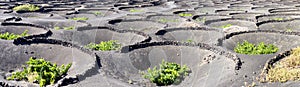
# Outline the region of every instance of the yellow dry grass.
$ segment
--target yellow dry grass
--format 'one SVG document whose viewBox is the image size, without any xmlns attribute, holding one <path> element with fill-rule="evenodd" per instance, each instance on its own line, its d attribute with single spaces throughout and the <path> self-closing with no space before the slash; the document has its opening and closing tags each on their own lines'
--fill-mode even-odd
<svg viewBox="0 0 300 87">
<path fill-rule="evenodd" d="M 266 81 L 273 82 L 286 82 L 290 80 L 294 81 L 296 80 L 300 80 L 300 47 L 296 47 L 298 48 L 293 49 L 291 55 L 288 56 L 280 61 L 273 66 L 275 67 L 270 68 L 266 76 Z"/>
</svg>

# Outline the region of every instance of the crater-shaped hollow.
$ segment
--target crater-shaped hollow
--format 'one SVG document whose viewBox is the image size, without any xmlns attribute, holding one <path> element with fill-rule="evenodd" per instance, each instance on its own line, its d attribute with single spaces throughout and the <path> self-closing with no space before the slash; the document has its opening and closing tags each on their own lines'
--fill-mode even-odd
<svg viewBox="0 0 300 87">
<path fill-rule="evenodd" d="M 55 33 L 49 38 L 53 38 L 62 40 L 74 43 L 75 44 L 77 44 L 81 46 L 84 46 L 90 43 L 99 43 L 103 41 L 116 40 L 119 44 L 120 42 L 121 46 L 132 45 L 136 43 L 143 42 L 149 39 L 149 38 L 147 35 L 140 32 L 136 32 L 132 31 L 132 32 L 124 30 L 108 29 L 110 28 L 104 27 L 82 27 L 77 31 L 52 31 Z"/>
<path fill-rule="evenodd" d="M 168 31 L 161 37 L 165 40 L 170 40 L 184 42 L 199 43 L 214 44 L 218 43 L 218 39 L 224 36 L 224 33 L 220 32 L 222 31 L 214 30 L 202 30 L 198 29 L 200 30 L 178 30 L 172 31 Z"/>
<path fill-rule="evenodd" d="M 20 24 L 21 23 L 8 23 L 8 25 L 1 25 L 0 28 L 0 33 L 3 33 L 1 34 L 8 32 L 8 33 L 21 34 L 25 31 L 27 30 L 28 31 L 27 34 L 30 35 L 35 35 L 44 34 L 48 32 L 48 30 L 44 28 L 32 26 Z"/>
<path fill-rule="evenodd" d="M 38 84 L 33 84 L 28 82 L 20 81 L 11 81 L 5 80 L 6 75 L 12 71 L 15 71 L 22 70 L 22 65 L 25 65 L 26 61 L 28 61 L 30 57 L 43 58 L 48 61 L 50 61 L 59 65 L 71 63 L 73 64 L 67 73 L 67 76 L 61 79 L 61 80 L 65 78 L 82 78 L 79 76 L 84 76 L 87 72 L 89 70 L 96 66 L 96 58 L 78 49 L 64 46 L 60 45 L 43 43 L 24 45 L 15 45 L 8 42 L 0 41 L 1 45 L 0 46 L 0 53 L 2 54 L 0 57 L 1 61 L 0 62 L 0 70 L 1 74 L 0 77 L 0 82 L 3 82 L 4 84 L 8 84 L 11 86 L 38 86 Z M 69 83 L 55 83 L 55 85 L 67 84 Z"/>
<path fill-rule="evenodd" d="M 128 30 L 134 30 L 144 32 L 148 34 L 157 32 L 158 30 L 162 29 L 165 25 L 166 24 L 157 23 L 159 22 L 145 21 L 141 21 L 143 20 L 137 21 L 124 21 L 126 20 L 119 22 L 112 25 L 114 27 L 117 29 Z"/>
<path fill-rule="evenodd" d="M 299 45 L 300 45 L 300 42 L 296 40 L 300 39 L 300 37 L 295 35 L 289 35 L 277 33 L 259 32 L 252 32 L 250 33 L 244 33 L 236 35 L 234 35 L 223 41 L 223 47 L 224 47 L 229 50 L 233 52 L 234 52 L 234 49 L 237 45 L 237 43 L 244 43 L 242 42 L 247 41 L 254 44 L 259 44 L 260 42 L 264 42 L 266 44 L 272 44 L 278 47 L 279 51 L 275 53 L 279 53 L 295 47 Z M 291 43 L 292 42 L 294 43 Z"/>
<path fill-rule="evenodd" d="M 144 79 L 140 73 L 142 71 L 147 71 L 148 68 L 152 68 L 161 64 L 162 60 L 170 62 L 174 62 L 183 65 L 187 65 L 191 69 L 191 73 L 186 77 L 183 80 L 180 84 L 172 85 L 174 86 L 183 87 L 190 86 L 205 87 L 220 86 L 230 82 L 231 77 L 234 75 L 234 68 L 236 64 L 229 58 L 219 55 L 218 55 L 211 51 L 205 49 L 201 49 L 197 47 L 180 46 L 168 45 L 163 45 L 161 46 L 151 46 L 134 50 L 129 52 L 125 54 L 111 54 L 105 56 L 99 55 L 102 56 L 101 61 L 103 64 L 103 70 L 109 77 L 113 77 L 124 82 L 131 81 L 138 85 L 142 86 L 149 83 L 149 81 Z M 217 81 L 219 83 L 214 83 Z"/>
</svg>

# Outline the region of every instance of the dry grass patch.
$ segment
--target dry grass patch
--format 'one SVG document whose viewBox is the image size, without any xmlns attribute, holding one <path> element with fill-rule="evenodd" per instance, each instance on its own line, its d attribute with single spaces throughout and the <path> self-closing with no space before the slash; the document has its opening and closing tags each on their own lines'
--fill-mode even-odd
<svg viewBox="0 0 300 87">
<path fill-rule="evenodd" d="M 269 82 L 286 82 L 290 80 L 293 81 L 300 80 L 300 47 L 296 47 L 298 48 L 293 49 L 290 55 L 285 58 L 281 60 L 277 63 L 275 63 L 274 67 L 273 67 L 269 69 L 265 80 Z"/>
</svg>

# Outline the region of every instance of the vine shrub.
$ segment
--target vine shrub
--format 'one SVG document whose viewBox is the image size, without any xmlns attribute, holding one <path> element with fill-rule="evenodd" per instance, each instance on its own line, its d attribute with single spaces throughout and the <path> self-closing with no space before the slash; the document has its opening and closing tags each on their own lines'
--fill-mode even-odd
<svg viewBox="0 0 300 87">
<path fill-rule="evenodd" d="M 41 9 L 37 6 L 30 4 L 25 4 L 23 5 L 17 6 L 12 9 L 15 11 L 36 11 Z"/>
<path fill-rule="evenodd" d="M 238 43 L 238 44 L 234 49 L 235 52 L 243 54 L 255 55 L 260 54 L 269 54 L 276 53 L 278 51 L 278 47 L 274 46 L 276 45 L 271 44 L 267 44 L 267 45 L 263 42 L 261 42 L 257 45 L 247 42 L 249 41 L 244 41 L 242 44 Z"/>
<path fill-rule="evenodd" d="M 144 78 L 148 79 L 152 82 L 157 84 L 159 86 L 163 86 L 170 85 L 174 83 L 180 82 L 180 79 L 183 78 L 183 77 L 188 75 L 188 72 L 191 70 L 185 65 L 181 66 L 181 65 L 174 63 L 162 61 L 162 65 L 161 63 L 159 69 L 156 68 L 158 67 L 155 67 L 152 69 L 149 68 L 147 73 L 142 73 Z"/>
<path fill-rule="evenodd" d="M 24 68 L 23 71 L 15 72 L 13 72 L 11 76 L 6 78 L 8 80 L 24 80 L 28 81 L 32 83 L 37 82 L 39 83 L 40 87 L 44 86 L 47 84 L 53 84 L 60 78 L 62 78 L 62 76 L 66 75 L 67 71 L 68 71 L 72 64 L 73 63 L 70 63 L 65 66 L 64 64 L 59 67 L 54 62 L 54 64 L 49 61 L 45 61 L 43 58 L 37 59 L 35 59 L 32 57 L 26 62 L 27 66 L 28 67 L 22 67 Z"/>
<path fill-rule="evenodd" d="M 121 47 L 121 44 L 117 43 L 117 41 L 115 40 L 111 40 L 109 41 L 103 41 L 98 44 L 92 43 L 89 44 L 85 46 L 87 48 L 100 51 L 104 51 L 117 50 Z"/>
<path fill-rule="evenodd" d="M 0 34 L 0 39 L 11 40 L 13 40 L 21 37 L 28 36 L 27 32 L 29 31 L 27 30 L 25 30 L 22 34 L 18 35 L 19 34 L 10 33 L 8 32 Z"/>
</svg>

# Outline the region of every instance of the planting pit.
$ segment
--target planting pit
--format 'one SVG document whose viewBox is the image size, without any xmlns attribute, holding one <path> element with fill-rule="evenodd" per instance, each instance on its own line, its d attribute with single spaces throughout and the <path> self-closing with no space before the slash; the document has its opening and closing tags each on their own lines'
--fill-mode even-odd
<svg viewBox="0 0 300 87">
<path fill-rule="evenodd" d="M 0 33 L 4 33 L 9 32 L 7 33 L 21 34 L 25 31 L 27 30 L 28 32 L 26 33 L 30 36 L 31 35 L 36 35 L 45 34 L 50 31 L 47 30 L 47 29 L 40 26 L 35 25 L 31 24 L 19 23 L 2 23 L 2 25 L 0 27 Z"/>
<path fill-rule="evenodd" d="M 141 20 L 146 19 L 146 18 L 149 14 L 127 14 L 128 15 L 123 15 L 119 17 L 118 18 L 118 19 L 127 20 Z M 152 15 L 154 14 L 150 14 L 151 15 Z"/>
<path fill-rule="evenodd" d="M 299 8 L 298 10 L 289 10 L 279 11 L 275 11 L 272 13 L 281 14 L 299 14 L 300 12 Z M 271 13 L 271 12 L 270 11 L 270 13 Z"/>
<path fill-rule="evenodd" d="M 176 16 L 172 15 L 151 15 L 146 18 L 149 20 L 159 22 L 159 23 L 168 24 L 168 27 L 176 27 L 180 24 L 186 20 L 186 19 Z"/>
<path fill-rule="evenodd" d="M 158 65 L 164 60 L 168 62 L 174 62 L 182 65 L 186 65 L 191 69 L 191 73 L 185 78 L 184 78 L 182 82 L 177 84 L 172 84 L 172 86 L 180 87 L 185 86 L 220 86 L 224 84 L 229 83 L 231 78 L 234 74 L 237 59 L 233 60 L 229 58 L 224 55 L 220 55 L 209 50 L 205 47 L 190 46 L 181 46 L 181 43 L 171 42 L 155 42 L 151 43 L 141 44 L 130 46 L 128 50 L 127 47 L 124 47 L 121 54 L 113 53 L 97 53 L 101 59 L 101 64 L 103 64 L 102 69 L 101 69 L 104 76 L 111 77 L 117 79 L 126 83 L 129 81 L 133 84 L 140 86 L 155 86 L 155 84 L 150 82 L 142 77 L 141 72 Z M 218 80 L 218 83 L 213 82 Z"/>
<path fill-rule="evenodd" d="M 66 76 L 59 80 L 53 85 L 55 86 L 59 86 L 64 84 L 68 84 L 73 82 L 79 81 L 85 78 L 87 75 L 93 73 L 88 71 L 93 69 L 97 67 L 96 60 L 92 55 L 88 55 L 91 53 L 86 53 L 76 48 L 68 47 L 73 45 L 71 44 L 66 44 L 65 42 L 55 41 L 57 40 L 40 39 L 42 40 L 35 40 L 27 42 L 17 42 L 17 44 L 27 44 L 25 45 L 15 45 L 9 42 L 5 41 L 0 41 L 1 45 L 0 44 L 1 51 L 0 51 L 2 55 L 0 56 L 1 60 L 0 66 L 1 66 L 0 70 L 1 74 L 0 77 L 0 81 L 1 85 L 6 86 L 31 86 L 38 87 L 38 84 L 35 84 L 23 81 L 15 81 L 11 80 L 9 81 L 4 79 L 12 72 L 22 70 L 22 65 L 25 65 L 25 62 L 29 60 L 30 57 L 43 58 L 48 61 L 50 61 L 59 65 L 64 64 L 72 63 L 72 65 L 68 72 Z M 66 46 L 61 46 L 64 45 Z"/>
<path fill-rule="evenodd" d="M 251 10 L 251 6 L 243 5 L 245 6 L 241 5 L 239 6 L 230 6 L 227 8 L 234 10 L 242 10 L 247 11 Z"/>
<path fill-rule="evenodd" d="M 299 9 L 295 7 L 291 8 L 279 8 L 269 9 L 269 12 L 272 13 L 283 13 L 288 12 L 299 11 Z"/>
<path fill-rule="evenodd" d="M 231 16 L 223 15 L 213 14 L 215 15 L 209 14 L 206 14 L 202 15 L 195 15 L 192 19 L 196 21 L 196 22 L 204 25 L 205 22 L 209 20 L 213 20 L 222 19 L 231 18 Z"/>
<path fill-rule="evenodd" d="M 103 41 L 116 40 L 119 44 L 120 42 L 121 46 L 132 45 L 136 43 L 145 42 L 149 41 L 150 39 L 151 38 L 147 35 L 141 32 L 128 30 L 119 30 L 111 28 L 105 27 L 101 27 L 101 26 L 99 27 L 81 27 L 76 30 L 78 31 L 52 31 L 55 33 L 49 38 L 53 38 L 70 42 L 77 44 L 81 46 L 84 46 L 90 43 L 97 43 L 97 44 Z"/>
<path fill-rule="evenodd" d="M 117 29 L 126 30 L 134 30 L 143 32 L 147 34 L 154 33 L 163 28 L 164 26 L 165 28 L 165 24 L 163 24 L 156 22 L 149 21 L 139 20 L 113 20 L 108 23 L 110 24 L 112 24 L 110 25 Z"/>
<path fill-rule="evenodd" d="M 74 29 L 75 31 L 75 28 L 80 27 L 88 26 L 90 24 L 82 22 L 78 22 L 74 20 L 60 19 L 25 19 L 20 22 L 22 23 L 30 23 L 42 26 L 55 30 L 64 30 L 65 27 L 74 27 Z M 54 28 L 56 27 L 61 27 L 58 29 Z"/>
<path fill-rule="evenodd" d="M 91 8 L 88 8 L 84 9 L 79 9 L 79 14 L 77 15 L 83 14 L 81 13 L 86 14 L 92 14 L 93 16 L 100 17 L 104 17 L 118 14 L 117 11 L 108 9 L 100 9 L 94 8 L 96 9 Z M 85 17 L 89 17 L 91 16 L 87 16 Z"/>
<path fill-rule="evenodd" d="M 215 13 L 215 10 L 220 9 L 222 8 L 218 8 L 211 6 L 207 6 L 205 7 L 197 7 L 195 8 L 195 12 L 202 13 L 206 13 L 210 14 Z"/>
<path fill-rule="evenodd" d="M 217 14 L 228 15 L 231 13 L 245 13 L 245 11 L 243 10 L 237 10 L 227 9 L 223 9 L 221 10 L 215 10 L 216 15 Z"/>
<path fill-rule="evenodd" d="M 241 18 L 253 20 L 256 20 L 256 16 L 260 15 L 262 13 L 231 13 L 230 16 L 231 14 L 233 18 Z"/>
<path fill-rule="evenodd" d="M 123 6 L 125 7 L 120 7 L 119 10 L 125 11 L 132 14 L 135 14 L 140 13 L 138 14 L 142 13 L 145 13 L 146 12 L 145 9 L 131 6 Z"/>
<path fill-rule="evenodd" d="M 280 20 L 274 21 L 276 20 L 271 21 L 267 21 L 259 22 L 258 25 L 260 30 L 273 30 L 280 31 L 291 32 L 295 32 L 300 31 L 299 28 L 300 20 L 298 19 L 292 19 L 290 20 Z"/>
<path fill-rule="evenodd" d="M 37 19 L 41 18 L 56 19 L 62 19 L 63 17 L 56 14 L 42 13 L 15 13 L 17 14 L 12 14 L 12 15 L 24 18 L 33 18 L 33 19 L 37 18 Z"/>
<path fill-rule="evenodd" d="M 257 27 L 255 22 L 254 21 L 254 20 L 245 19 L 235 18 L 228 18 L 224 19 L 219 19 L 206 21 L 205 24 L 211 27 L 218 28 L 222 29 L 225 33 L 229 33 L 241 31 L 253 30 L 257 30 Z"/>
<path fill-rule="evenodd" d="M 278 21 L 282 20 L 280 21 L 285 20 L 292 20 L 296 18 L 300 18 L 300 14 L 270 14 L 268 15 L 263 15 L 257 16 L 257 17 L 258 22 L 268 21 L 273 20 Z"/>
<path fill-rule="evenodd" d="M 169 40 L 182 42 L 193 43 L 203 43 L 212 44 L 216 44 L 218 43 L 218 39 L 224 36 L 223 32 L 219 30 L 206 28 L 204 27 L 200 27 L 198 28 L 174 28 L 162 30 L 157 32 L 157 35 L 163 35 L 160 37 L 164 40 Z"/>
<path fill-rule="evenodd" d="M 247 32 L 242 32 L 234 34 L 233 32 L 230 36 L 230 34 L 226 36 L 225 35 L 226 39 L 223 42 L 222 46 L 223 46 L 227 49 L 232 52 L 234 52 L 234 47 L 237 46 L 238 41 L 240 43 L 247 41 L 254 44 L 260 44 L 258 43 L 263 42 L 266 44 L 272 44 L 278 47 L 279 51 L 275 53 L 280 53 L 286 50 L 288 50 L 297 46 L 300 45 L 300 42 L 297 42 L 297 39 L 300 39 L 300 37 L 296 35 L 294 35 L 282 34 L 278 32 L 268 31 L 245 31 Z M 294 43 L 289 43 L 292 42 Z M 288 44 L 290 45 L 287 45 Z"/>
<path fill-rule="evenodd" d="M 272 7 L 268 7 L 260 6 L 256 6 L 251 8 L 252 10 L 252 12 L 258 12 L 265 13 L 269 13 L 269 11 L 267 10 L 272 9 Z"/>
<path fill-rule="evenodd" d="M 66 15 L 70 13 L 74 13 L 75 11 L 74 10 L 76 9 L 72 8 L 64 8 L 59 7 L 55 8 L 46 8 L 45 10 L 49 11 L 51 13 L 60 15 L 64 16 L 62 15 Z"/>
</svg>

